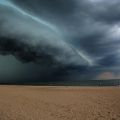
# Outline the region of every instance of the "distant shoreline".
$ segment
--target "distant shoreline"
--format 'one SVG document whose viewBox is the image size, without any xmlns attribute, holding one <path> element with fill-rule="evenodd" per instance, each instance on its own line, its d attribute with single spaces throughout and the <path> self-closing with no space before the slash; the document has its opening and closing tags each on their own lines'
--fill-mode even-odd
<svg viewBox="0 0 120 120">
<path fill-rule="evenodd" d="M 53 80 L 55 81 L 49 81 L 35 82 L 25 82 L 21 81 L 23 82 L 18 81 L 12 82 L 1 82 L 0 85 L 24 85 L 28 86 L 26 85 L 37 86 L 98 86 L 100 87 L 107 86 L 105 87 L 110 86 L 120 86 L 120 80 L 118 79 L 114 79 L 116 80 L 112 79 L 110 80 L 78 80 L 80 81 L 73 80 L 59 81 L 55 80 L 57 81 Z"/>
</svg>

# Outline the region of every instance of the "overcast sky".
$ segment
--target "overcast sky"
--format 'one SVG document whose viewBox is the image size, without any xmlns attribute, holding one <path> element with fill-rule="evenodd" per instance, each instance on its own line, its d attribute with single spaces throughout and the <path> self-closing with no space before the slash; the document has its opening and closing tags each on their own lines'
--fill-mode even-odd
<svg viewBox="0 0 120 120">
<path fill-rule="evenodd" d="M 9 81 L 13 80 L 29 82 L 32 81 L 37 81 L 37 82 L 46 80 L 49 81 L 75 80 L 90 79 L 107 79 L 120 78 L 120 29 L 120 0 L 0 0 L 0 60 L 0 73 L 1 81 L 8 80 L 9 78 Z"/>
</svg>

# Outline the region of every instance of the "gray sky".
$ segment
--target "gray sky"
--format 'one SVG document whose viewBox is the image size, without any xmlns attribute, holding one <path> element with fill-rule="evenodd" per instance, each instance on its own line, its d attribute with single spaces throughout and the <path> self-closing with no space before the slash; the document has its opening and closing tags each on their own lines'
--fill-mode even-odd
<svg viewBox="0 0 120 120">
<path fill-rule="evenodd" d="M 9 82 L 13 77 L 15 80 L 32 81 L 30 80 L 40 81 L 44 79 L 47 80 L 59 80 L 74 79 L 78 80 L 85 79 L 102 79 L 119 78 L 120 64 L 120 26 L 119 22 L 120 18 L 120 1 L 118 0 L 58 0 L 6 0 L 0 0 L 0 54 L 1 52 L 0 61 L 0 75 L 3 80 L 10 78 Z"/>
</svg>

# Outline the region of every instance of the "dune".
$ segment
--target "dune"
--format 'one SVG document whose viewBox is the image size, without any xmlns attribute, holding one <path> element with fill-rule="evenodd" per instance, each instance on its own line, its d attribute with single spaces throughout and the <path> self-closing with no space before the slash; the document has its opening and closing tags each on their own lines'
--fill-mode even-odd
<svg viewBox="0 0 120 120">
<path fill-rule="evenodd" d="M 0 120 L 120 120 L 120 88 L 118 87 L 53 87 L 29 86 L 2 86 L 1 84 L 0 89 Z"/>
</svg>

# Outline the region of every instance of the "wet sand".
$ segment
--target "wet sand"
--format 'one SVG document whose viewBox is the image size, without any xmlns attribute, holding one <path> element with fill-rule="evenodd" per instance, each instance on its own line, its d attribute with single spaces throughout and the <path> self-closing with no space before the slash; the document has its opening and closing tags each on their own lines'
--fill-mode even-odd
<svg viewBox="0 0 120 120">
<path fill-rule="evenodd" d="M 0 120 L 120 120 L 120 88 L 116 87 L 98 87 L 100 88 L 94 87 L 50 87 L 30 86 L 2 86 L 1 84 L 0 89 Z"/>
</svg>

